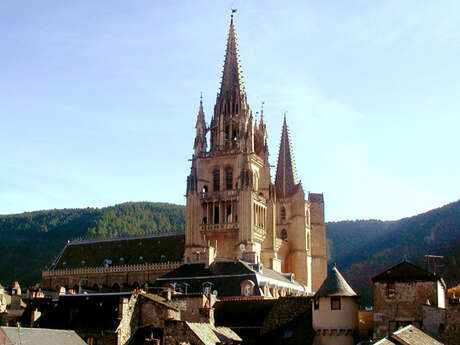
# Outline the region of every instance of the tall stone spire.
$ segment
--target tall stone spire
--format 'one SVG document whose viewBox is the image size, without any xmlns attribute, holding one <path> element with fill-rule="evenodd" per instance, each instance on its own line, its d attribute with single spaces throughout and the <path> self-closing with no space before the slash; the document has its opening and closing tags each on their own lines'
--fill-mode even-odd
<svg viewBox="0 0 460 345">
<path fill-rule="evenodd" d="M 206 137 L 206 127 L 202 101 L 202 96 L 200 96 L 200 102 L 196 125 L 195 127 L 196 129 L 196 134 L 194 146 L 195 155 L 197 155 L 202 152 L 206 151 L 207 146 Z"/>
<path fill-rule="evenodd" d="M 276 193 L 278 198 L 285 198 L 290 196 L 294 194 L 297 190 L 298 181 L 297 180 L 295 165 L 294 161 L 286 119 L 286 115 L 285 114 L 282 130 L 276 174 L 275 181 Z"/>
<path fill-rule="evenodd" d="M 227 93 L 233 94 L 236 90 L 238 95 L 243 96 L 244 94 L 244 88 L 242 80 L 241 67 L 240 67 L 238 51 L 237 42 L 234 25 L 233 13 L 231 19 L 227 42 L 226 54 L 219 96 L 224 97 Z"/>
<path fill-rule="evenodd" d="M 216 154 L 228 154 L 229 152 L 244 151 L 251 151 L 252 145 L 247 145 L 246 137 L 253 134 L 249 133 L 247 129 L 254 124 L 249 125 L 250 117 L 250 111 L 247 102 L 244 88 L 239 60 L 237 42 L 234 25 L 233 11 L 227 40 L 227 44 L 220 91 L 217 95 L 216 103 L 210 127 L 210 140 L 211 146 L 210 151 Z M 254 141 L 253 136 L 249 140 Z"/>
</svg>

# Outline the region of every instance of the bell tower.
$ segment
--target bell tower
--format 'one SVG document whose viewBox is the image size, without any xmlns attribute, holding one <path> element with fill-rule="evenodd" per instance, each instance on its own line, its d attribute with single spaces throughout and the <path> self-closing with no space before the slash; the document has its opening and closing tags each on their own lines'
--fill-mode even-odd
<svg viewBox="0 0 460 345">
<path fill-rule="evenodd" d="M 233 14 L 232 14 L 228 33 L 224 65 L 220 87 L 209 126 L 205 123 L 204 102 L 200 99 L 195 128 L 196 132 L 190 173 L 187 179 L 186 212 L 185 261 L 190 262 L 203 262 L 208 265 L 214 260 L 242 260 L 285 273 L 295 273 L 295 279 L 311 288 L 318 288 L 326 276 L 326 267 L 324 207 L 322 194 L 309 194 L 307 201 L 301 183 L 297 180 L 293 155 L 286 118 L 283 123 L 275 182 L 271 180 L 266 127 L 262 103 L 259 121 L 255 120 L 248 104 L 241 71 Z"/>
<path fill-rule="evenodd" d="M 205 257 L 209 247 L 213 247 L 216 258 L 233 260 L 242 257 L 251 262 L 260 262 L 261 250 L 268 228 L 267 209 L 271 188 L 265 125 L 262 113 L 260 123 L 255 122 L 248 104 L 242 78 L 233 15 L 232 13 L 227 41 L 225 60 L 220 88 L 214 108 L 214 113 L 208 128 L 205 123 L 202 100 L 201 99 L 196 125 L 196 134 L 191 171 L 188 177 L 187 188 L 186 246 L 185 257 L 187 261 L 200 261 Z M 207 151 L 206 136 L 209 132 L 210 147 Z"/>
</svg>

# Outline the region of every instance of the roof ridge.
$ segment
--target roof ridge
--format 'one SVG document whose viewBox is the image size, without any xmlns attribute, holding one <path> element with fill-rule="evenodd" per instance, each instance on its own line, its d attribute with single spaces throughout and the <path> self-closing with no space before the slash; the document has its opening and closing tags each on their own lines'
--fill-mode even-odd
<svg viewBox="0 0 460 345">
<path fill-rule="evenodd" d="M 70 241 L 66 244 L 68 245 L 72 245 L 87 244 L 92 243 L 111 242 L 129 240 L 143 239 L 150 238 L 158 238 L 165 237 L 182 236 L 186 234 L 182 233 L 167 232 L 167 233 L 148 234 L 146 235 L 122 237 L 110 238 L 106 238 L 94 239 Z"/>
</svg>

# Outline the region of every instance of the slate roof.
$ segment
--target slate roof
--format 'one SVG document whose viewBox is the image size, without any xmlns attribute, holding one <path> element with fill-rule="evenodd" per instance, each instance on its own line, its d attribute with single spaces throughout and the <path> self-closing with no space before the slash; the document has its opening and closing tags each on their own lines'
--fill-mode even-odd
<svg viewBox="0 0 460 345">
<path fill-rule="evenodd" d="M 412 325 L 409 325 L 393 333 L 389 336 L 385 338 L 374 343 L 374 345 L 442 345 L 442 343 L 438 341 L 431 337 L 427 334 Z"/>
<path fill-rule="evenodd" d="M 440 279 L 437 275 L 425 270 L 424 269 L 409 262 L 404 261 L 388 269 L 372 278 L 373 283 L 374 282 L 403 281 L 403 282 L 416 281 L 436 281 Z"/>
<path fill-rule="evenodd" d="M 356 297 L 358 296 L 345 279 L 339 271 L 335 265 L 329 273 L 327 277 L 318 290 L 315 294 L 315 297 L 329 297 L 333 296 L 352 297 Z"/>
<path fill-rule="evenodd" d="M 0 331 L 7 337 L 9 341 L 2 344 L 9 345 L 29 344 L 38 345 L 87 345 L 73 330 L 58 330 L 54 329 L 32 328 L 2 327 L 0 329 Z"/>
<path fill-rule="evenodd" d="M 43 328 L 86 330 L 103 330 L 106 332 L 115 332 L 120 322 L 118 309 L 121 298 L 131 298 L 132 292 L 125 293 L 109 293 L 87 294 L 65 295 L 60 296 L 43 305 L 39 310 L 42 314 L 38 321 L 38 327 Z M 26 308 L 33 308 L 33 303 L 31 305 Z"/>
<path fill-rule="evenodd" d="M 156 263 L 168 261 L 179 261 L 183 259 L 185 235 L 159 234 L 145 236 L 114 239 L 93 240 L 70 242 L 66 244 L 61 253 L 52 265 L 51 269 L 57 269 L 91 267 L 103 267 L 105 263 L 111 266 L 144 264 L 147 263 Z"/>
<path fill-rule="evenodd" d="M 215 344 L 221 344 L 237 342 L 242 342 L 242 340 L 238 334 L 237 334 L 229 328 L 225 327 L 216 327 L 211 324 L 207 323 L 184 322 L 203 343 L 208 345 Z"/>
<path fill-rule="evenodd" d="M 211 283 L 211 291 L 217 291 L 219 297 L 230 297 L 241 296 L 241 283 L 246 280 L 252 281 L 255 286 L 253 296 L 261 296 L 262 294 L 259 288 L 266 284 L 282 286 L 288 287 L 303 292 L 307 292 L 307 287 L 289 278 L 287 274 L 283 274 L 264 267 L 258 264 L 251 264 L 241 260 L 234 261 L 215 261 L 208 267 L 203 263 L 187 263 L 156 279 L 154 286 L 158 288 L 164 287 L 170 284 L 176 284 L 176 289 L 180 289 L 185 292 L 184 282 L 187 286 L 187 293 L 202 293 L 204 284 Z"/>
<path fill-rule="evenodd" d="M 232 329 L 245 328 L 255 328 L 260 329 L 265 319 L 273 307 L 276 303 L 276 299 L 261 299 L 257 300 L 253 299 L 244 299 L 240 300 L 235 300 L 217 301 L 214 306 L 215 325 L 231 327 Z"/>
</svg>

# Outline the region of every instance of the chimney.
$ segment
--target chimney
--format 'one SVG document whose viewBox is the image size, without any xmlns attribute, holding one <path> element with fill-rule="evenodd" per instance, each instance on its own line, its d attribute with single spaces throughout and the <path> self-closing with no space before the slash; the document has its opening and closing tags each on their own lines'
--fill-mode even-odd
<svg viewBox="0 0 460 345">
<path fill-rule="evenodd" d="M 36 321 L 40 318 L 41 314 L 41 312 L 37 309 L 39 308 L 36 308 L 32 311 L 31 316 L 31 327 L 33 327 Z"/>
</svg>

